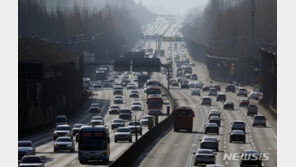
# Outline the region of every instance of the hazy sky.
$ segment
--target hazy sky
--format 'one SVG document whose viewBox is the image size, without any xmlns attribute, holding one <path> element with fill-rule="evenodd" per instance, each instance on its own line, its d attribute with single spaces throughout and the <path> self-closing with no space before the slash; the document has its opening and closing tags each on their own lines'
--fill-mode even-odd
<svg viewBox="0 0 296 167">
<path fill-rule="evenodd" d="M 190 9 L 195 8 L 203 9 L 207 3 L 208 0 L 135 0 L 136 2 L 140 2 L 144 5 L 148 7 L 152 12 L 160 14 L 166 14 L 164 13 L 171 14 L 184 14 L 190 10 Z"/>
</svg>

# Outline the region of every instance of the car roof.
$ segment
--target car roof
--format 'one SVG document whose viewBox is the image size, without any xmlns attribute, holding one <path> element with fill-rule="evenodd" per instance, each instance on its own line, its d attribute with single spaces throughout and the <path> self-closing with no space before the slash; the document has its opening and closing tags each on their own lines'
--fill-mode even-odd
<svg viewBox="0 0 296 167">
<path fill-rule="evenodd" d="M 192 108 L 187 106 L 179 106 L 174 109 L 176 110 L 192 110 Z"/>
<path fill-rule="evenodd" d="M 234 130 L 230 133 L 235 134 L 239 134 L 244 135 L 245 133 L 241 130 Z"/>
<path fill-rule="evenodd" d="M 62 136 L 60 137 L 56 138 L 58 139 L 71 139 L 71 137 L 69 136 Z"/>
<path fill-rule="evenodd" d="M 220 93 L 222 92 L 218 93 L 218 95 L 224 95 L 225 97 L 225 93 Z"/>
<path fill-rule="evenodd" d="M 217 116 L 212 116 L 211 115 L 210 120 L 219 120 L 221 119 Z"/>
<path fill-rule="evenodd" d="M 214 141 L 214 142 L 218 141 L 217 138 L 208 136 L 204 136 L 203 139 L 203 140 L 208 141 Z"/>
<path fill-rule="evenodd" d="M 200 147 L 197 151 L 198 153 L 201 152 L 209 152 L 213 153 L 213 150 L 209 149 L 200 149 Z"/>
<path fill-rule="evenodd" d="M 212 127 L 218 127 L 217 123 L 209 123 L 205 126 Z"/>
<path fill-rule="evenodd" d="M 91 103 L 91 105 L 99 105 L 99 103 Z"/>
<path fill-rule="evenodd" d="M 208 96 L 204 96 L 201 98 L 205 99 L 203 98 L 209 98 L 210 100 L 210 97 Z"/>
<path fill-rule="evenodd" d="M 233 123 L 244 123 L 244 121 L 242 120 L 234 120 Z"/>
<path fill-rule="evenodd" d="M 230 101 L 226 101 L 225 104 L 234 104 L 234 103 Z"/>
<path fill-rule="evenodd" d="M 70 127 L 70 125 L 65 124 L 63 125 L 57 125 L 57 127 Z"/>
<path fill-rule="evenodd" d="M 19 140 L 18 143 L 32 143 L 32 141 L 30 140 Z"/>
<path fill-rule="evenodd" d="M 243 154 L 248 154 L 259 153 L 259 151 L 255 150 L 244 150 Z"/>
<path fill-rule="evenodd" d="M 127 127 L 118 127 L 118 129 L 116 130 L 123 129 L 130 129 Z"/>
<path fill-rule="evenodd" d="M 211 110 L 210 109 L 210 114 L 215 114 L 216 113 L 220 114 L 220 111 L 215 109 Z"/>
</svg>

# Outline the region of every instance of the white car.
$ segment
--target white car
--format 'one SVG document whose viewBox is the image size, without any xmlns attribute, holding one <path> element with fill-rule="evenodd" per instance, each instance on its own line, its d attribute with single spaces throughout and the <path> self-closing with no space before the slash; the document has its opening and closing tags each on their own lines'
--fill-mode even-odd
<svg viewBox="0 0 296 167">
<path fill-rule="evenodd" d="M 134 111 L 141 111 L 142 110 L 142 106 L 141 102 L 133 102 L 131 106 L 131 110 Z"/>
<path fill-rule="evenodd" d="M 123 97 L 119 95 L 118 95 L 114 97 L 114 103 L 117 104 L 123 104 Z"/>
<path fill-rule="evenodd" d="M 140 123 L 141 121 L 141 125 L 146 126 L 148 126 L 149 122 L 149 118 L 151 118 L 153 122 L 153 126 L 154 124 L 154 116 L 149 115 L 145 115 L 141 120 Z"/>
<path fill-rule="evenodd" d="M 133 83 L 128 83 L 127 85 L 127 89 L 136 89 L 136 85 Z"/>
<path fill-rule="evenodd" d="M 104 120 L 102 116 L 93 116 L 91 120 L 101 120 L 102 122 L 102 124 L 104 124 Z"/>
<path fill-rule="evenodd" d="M 252 99 L 259 100 L 259 95 L 260 97 L 259 92 L 255 91 L 254 91 L 250 92 L 250 94 L 248 95 L 248 99 Z"/>
<path fill-rule="evenodd" d="M 72 137 L 64 136 L 62 137 L 58 137 L 56 141 L 54 143 L 54 152 L 57 152 L 61 150 L 70 150 L 72 152 L 76 151 L 75 150 L 75 143 L 73 139 L 70 138 Z"/>
<path fill-rule="evenodd" d="M 129 121 L 128 128 L 130 129 L 131 133 L 136 133 L 136 132 L 140 134 L 141 136 L 142 134 L 142 127 L 140 123 L 141 122 L 132 121 L 130 123 Z"/>
<path fill-rule="evenodd" d="M 119 127 L 114 135 L 114 139 L 115 143 L 119 141 L 122 141 L 129 140 L 127 141 L 132 142 L 132 135 L 129 128 L 125 127 Z"/>
</svg>

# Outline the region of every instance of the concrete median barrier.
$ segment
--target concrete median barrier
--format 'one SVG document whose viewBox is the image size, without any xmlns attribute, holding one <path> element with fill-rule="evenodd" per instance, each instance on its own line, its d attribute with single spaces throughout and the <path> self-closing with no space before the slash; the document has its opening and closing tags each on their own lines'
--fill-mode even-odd
<svg viewBox="0 0 296 167">
<path fill-rule="evenodd" d="M 111 164 L 110 163 L 110 167 L 125 167 L 132 166 L 132 165 L 137 159 L 154 140 L 156 139 L 169 129 L 172 128 L 173 120 L 173 115 L 171 114 L 165 119 L 146 133 L 136 142 L 128 149 L 117 159 Z M 176 106 L 177 105 L 171 95 L 163 85 L 161 85 L 161 89 L 165 92 L 170 102 L 170 107 L 172 111 Z"/>
</svg>

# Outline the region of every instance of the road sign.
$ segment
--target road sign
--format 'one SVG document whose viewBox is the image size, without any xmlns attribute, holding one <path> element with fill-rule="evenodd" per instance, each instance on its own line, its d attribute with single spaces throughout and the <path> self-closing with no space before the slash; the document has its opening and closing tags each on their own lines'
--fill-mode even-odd
<svg viewBox="0 0 296 167">
<path fill-rule="evenodd" d="M 130 71 L 131 64 L 131 60 L 127 58 L 117 58 L 116 60 L 115 58 L 114 65 L 114 71 Z"/>
<path fill-rule="evenodd" d="M 142 59 L 132 59 L 132 71 L 137 72 L 147 71 L 148 72 L 160 72 L 160 69 L 161 63 L 159 58 L 146 58 Z"/>
</svg>

